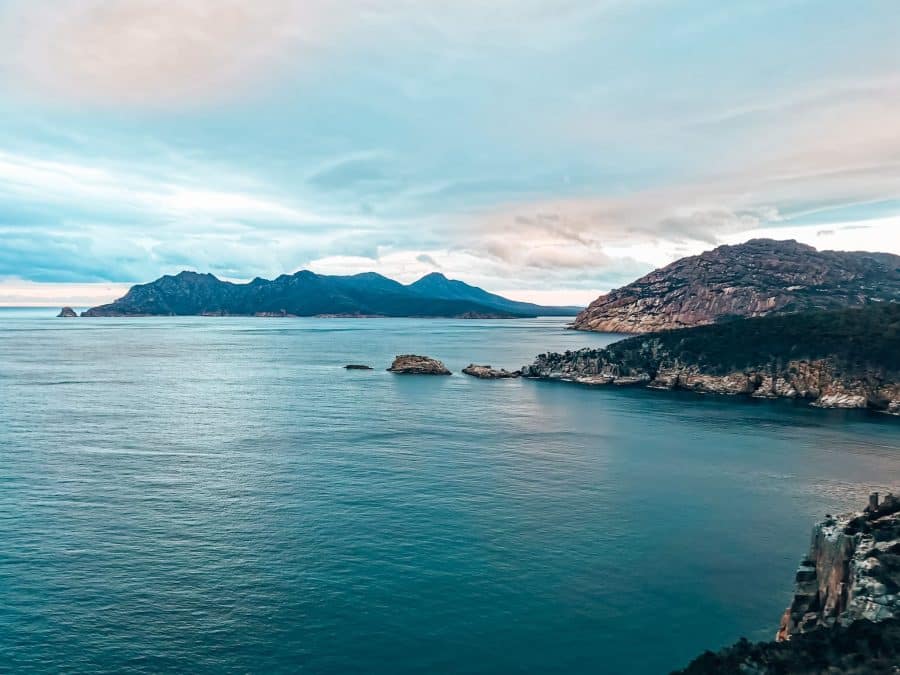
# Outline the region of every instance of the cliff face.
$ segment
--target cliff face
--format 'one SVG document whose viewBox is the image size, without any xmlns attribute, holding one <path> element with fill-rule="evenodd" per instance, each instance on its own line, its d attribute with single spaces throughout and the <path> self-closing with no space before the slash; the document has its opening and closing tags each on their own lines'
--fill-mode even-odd
<svg viewBox="0 0 900 675">
<path fill-rule="evenodd" d="M 717 653 L 705 652 L 677 674 L 682 675 L 819 675 L 826 673 L 853 675 L 900 674 L 900 512 L 900 500 L 889 494 L 879 503 L 878 494 L 873 494 L 864 512 L 827 517 L 814 527 L 810 551 L 798 567 L 793 599 L 784 614 L 774 642 L 751 643 L 745 639 Z"/>
<path fill-rule="evenodd" d="M 900 500 L 888 494 L 880 504 L 876 493 L 870 499 L 870 504 L 864 512 L 826 518 L 814 527 L 810 552 L 798 568 L 793 600 L 784 613 L 776 639 L 780 641 L 791 639 L 795 635 L 838 624 L 845 625 L 863 619 L 877 622 L 900 617 Z"/>
<path fill-rule="evenodd" d="M 761 316 L 773 313 L 860 306 L 879 301 L 900 300 L 900 256 L 879 253 L 823 251 L 792 241 L 758 239 L 734 246 L 722 246 L 699 255 L 678 260 L 596 300 L 577 316 L 572 328 L 605 332 L 640 333 L 710 324 L 728 318 Z"/>
</svg>

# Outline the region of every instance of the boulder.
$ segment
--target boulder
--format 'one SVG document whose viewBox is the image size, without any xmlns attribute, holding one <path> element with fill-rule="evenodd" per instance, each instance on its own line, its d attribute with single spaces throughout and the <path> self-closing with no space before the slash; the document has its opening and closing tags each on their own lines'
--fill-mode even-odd
<svg viewBox="0 0 900 675">
<path fill-rule="evenodd" d="M 405 355 L 398 355 L 394 360 L 392 364 L 387 370 L 394 373 L 401 374 L 447 375 L 452 374 L 441 361 L 425 356 L 407 354 Z"/>
</svg>

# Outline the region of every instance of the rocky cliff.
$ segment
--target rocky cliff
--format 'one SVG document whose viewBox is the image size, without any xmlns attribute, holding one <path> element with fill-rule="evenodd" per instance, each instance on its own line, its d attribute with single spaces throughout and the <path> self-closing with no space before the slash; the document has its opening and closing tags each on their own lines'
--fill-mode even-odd
<svg viewBox="0 0 900 675">
<path fill-rule="evenodd" d="M 861 619 L 879 621 L 900 617 L 900 500 L 889 493 L 880 503 L 876 492 L 864 512 L 828 517 L 814 527 L 810 551 L 798 568 L 793 599 L 784 614 L 776 637 L 778 641 L 788 640 L 798 634 L 839 624 L 846 625 Z"/>
<path fill-rule="evenodd" d="M 806 313 L 750 319 L 625 339 L 602 349 L 584 349 L 572 352 L 543 354 L 520 371 L 526 377 L 565 380 L 594 385 L 637 385 L 657 389 L 680 389 L 704 393 L 804 399 L 819 407 L 870 408 L 900 415 L 900 305 L 890 303 L 861 309 Z"/>
<path fill-rule="evenodd" d="M 642 333 L 709 324 L 736 317 L 750 317 L 809 310 L 861 306 L 875 302 L 900 300 L 900 256 L 881 253 L 823 251 L 792 241 L 759 239 L 733 246 L 722 246 L 697 256 L 684 258 L 596 299 L 573 322 L 574 329 L 607 332 Z"/>
<path fill-rule="evenodd" d="M 900 673 L 900 500 L 888 494 L 879 502 L 878 494 L 873 494 L 865 511 L 837 516 L 828 516 L 813 528 L 811 548 L 797 570 L 793 598 L 782 618 L 775 642 L 753 644 L 744 639 L 718 653 L 706 652 L 679 673 L 683 675 L 722 675 L 839 674 L 868 675 Z"/>
</svg>

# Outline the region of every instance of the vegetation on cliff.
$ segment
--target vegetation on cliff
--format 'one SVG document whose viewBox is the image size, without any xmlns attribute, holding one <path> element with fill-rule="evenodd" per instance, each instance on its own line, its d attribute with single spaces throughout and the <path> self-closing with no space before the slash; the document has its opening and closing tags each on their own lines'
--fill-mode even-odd
<svg viewBox="0 0 900 675">
<path fill-rule="evenodd" d="M 657 389 L 682 389 L 710 393 L 808 399 L 819 407 L 872 408 L 900 415 L 900 304 L 882 303 L 861 308 L 811 312 L 733 320 L 707 326 L 667 331 L 624 339 L 603 349 L 584 349 L 574 352 L 543 354 L 521 371 L 527 377 L 571 380 L 587 384 L 642 385 Z"/>
<path fill-rule="evenodd" d="M 720 375 L 792 361 L 828 359 L 841 369 L 860 373 L 873 370 L 900 373 L 900 303 L 883 303 L 862 308 L 827 311 L 816 311 L 729 321 L 688 329 L 666 331 L 622 340 L 609 346 L 607 351 L 612 359 L 652 368 L 662 360 L 696 366 L 706 373 Z"/>
<path fill-rule="evenodd" d="M 895 619 L 877 623 L 866 621 L 857 621 L 846 627 L 839 626 L 799 635 L 787 642 L 770 642 L 752 643 L 745 639 L 717 653 L 707 651 L 674 675 L 818 675 L 824 673 L 851 675 L 869 675 L 896 674 L 900 656 L 900 620 Z"/>
</svg>

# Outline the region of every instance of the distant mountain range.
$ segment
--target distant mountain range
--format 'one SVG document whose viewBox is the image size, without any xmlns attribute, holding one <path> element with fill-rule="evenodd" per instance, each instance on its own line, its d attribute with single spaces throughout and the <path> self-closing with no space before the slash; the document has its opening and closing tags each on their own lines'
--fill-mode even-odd
<svg viewBox="0 0 900 675">
<path fill-rule="evenodd" d="M 755 239 L 739 245 L 723 246 L 696 256 L 686 257 L 598 298 L 579 314 L 572 326 L 577 329 L 607 332 L 642 333 L 711 324 L 736 318 L 861 306 L 900 300 L 900 256 L 885 253 L 820 251 L 792 240 Z"/>
<path fill-rule="evenodd" d="M 244 284 L 222 281 L 213 275 L 184 271 L 174 276 L 166 275 L 150 283 L 133 286 L 125 296 L 111 303 L 86 310 L 82 317 L 177 315 L 304 316 L 456 317 L 463 318 L 516 318 L 540 316 L 574 316 L 583 308 L 544 306 L 511 300 L 459 281 L 449 279 L 439 273 L 428 274 L 412 284 L 405 285 L 374 272 L 345 276 L 322 275 L 303 270 L 291 275 L 282 275 L 273 280 L 258 278 Z"/>
</svg>

